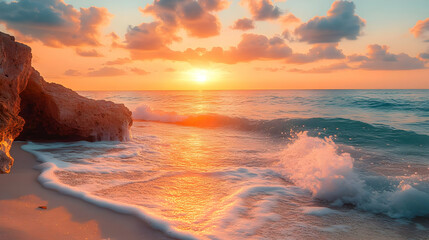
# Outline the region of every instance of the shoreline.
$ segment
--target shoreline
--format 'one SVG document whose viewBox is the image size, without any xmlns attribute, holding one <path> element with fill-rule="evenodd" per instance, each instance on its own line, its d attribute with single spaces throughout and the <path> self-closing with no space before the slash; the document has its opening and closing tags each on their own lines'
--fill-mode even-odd
<svg viewBox="0 0 429 240">
<path fill-rule="evenodd" d="M 16 159 L 10 174 L 0 175 L 0 218 L 0 239 L 103 239 L 125 239 L 129 240 L 140 239 L 173 239 L 160 231 L 155 229 L 148 224 L 134 216 L 115 212 L 109 209 L 103 208 L 73 197 L 42 187 L 37 178 L 40 174 L 39 170 L 34 169 L 38 162 L 35 156 L 21 149 L 25 142 L 14 142 L 11 149 L 11 155 Z M 39 209 L 38 206 L 47 206 L 47 210 Z"/>
</svg>

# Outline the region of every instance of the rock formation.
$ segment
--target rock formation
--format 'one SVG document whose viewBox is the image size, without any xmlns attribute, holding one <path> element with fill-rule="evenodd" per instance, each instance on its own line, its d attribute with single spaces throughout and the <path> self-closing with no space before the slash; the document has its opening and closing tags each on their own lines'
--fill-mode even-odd
<svg viewBox="0 0 429 240">
<path fill-rule="evenodd" d="M 79 140 L 96 141 L 127 140 L 129 128 L 132 123 L 131 112 L 122 104 L 116 104 L 109 101 L 88 99 L 79 95 L 75 92 L 58 84 L 52 83 L 47 83 L 36 70 L 33 70 L 25 90 L 21 92 L 21 112 L 18 114 L 26 120 L 23 131 L 17 139 L 24 140 Z"/>
<path fill-rule="evenodd" d="M 8 154 L 12 143 L 22 130 L 24 125 L 24 120 L 18 115 L 20 110 L 20 99 L 19 94 L 23 91 L 27 84 L 31 71 L 31 49 L 25 45 L 15 42 L 13 37 L 0 33 L 0 141 L 0 173 L 8 173 L 13 163 L 13 158 Z"/>
<path fill-rule="evenodd" d="M 122 104 L 116 104 L 109 101 L 89 99 L 81 96 L 69 89 L 54 83 L 47 83 L 31 65 L 31 49 L 26 45 L 15 42 L 14 37 L 0 32 L 0 155 L 0 173 L 8 173 L 13 163 L 13 159 L 9 154 L 10 147 L 15 138 L 22 140 L 53 140 L 60 141 L 83 140 L 91 141 L 108 140 L 117 140 L 122 141 L 127 139 L 129 135 L 129 129 L 132 124 L 131 112 Z"/>
</svg>

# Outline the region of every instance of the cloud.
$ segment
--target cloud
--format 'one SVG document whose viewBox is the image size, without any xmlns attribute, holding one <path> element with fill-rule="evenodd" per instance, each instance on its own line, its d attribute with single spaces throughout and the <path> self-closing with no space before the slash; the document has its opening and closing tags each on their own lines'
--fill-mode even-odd
<svg viewBox="0 0 429 240">
<path fill-rule="evenodd" d="M 201 38 L 205 38 L 213 36 L 219 35 L 220 30 L 221 26 L 220 22 L 216 16 L 207 12 L 202 11 L 201 14 L 195 15 L 196 19 L 194 19 L 193 15 L 189 15 L 192 17 L 186 17 L 186 16 L 181 19 L 181 23 L 187 32 L 189 36 Z"/>
<path fill-rule="evenodd" d="M 142 69 L 138 68 L 132 68 L 130 69 L 131 71 L 132 72 L 139 75 L 146 75 L 150 73 Z"/>
<path fill-rule="evenodd" d="M 419 37 L 423 37 L 426 35 L 428 35 L 429 38 L 429 22 L 429 18 L 428 18 L 424 20 L 419 20 L 414 27 L 410 29 L 410 31 L 416 38 Z"/>
<path fill-rule="evenodd" d="M 285 25 L 287 25 L 299 23 L 302 21 L 294 15 L 295 14 L 289 13 L 288 14 L 281 17 L 280 18 L 280 22 L 281 22 Z"/>
<path fill-rule="evenodd" d="M 210 61 L 225 63 L 231 64 L 241 62 L 247 62 L 257 60 L 267 60 L 284 59 L 288 57 L 292 54 L 292 49 L 285 44 L 284 40 L 278 37 L 267 38 L 266 36 L 257 34 L 243 34 L 242 38 L 237 47 L 232 47 L 225 51 L 221 48 L 214 48 L 209 52 L 203 53 L 202 57 Z"/>
<path fill-rule="evenodd" d="M 314 68 L 307 70 L 300 69 L 296 68 L 290 69 L 289 72 L 308 73 L 330 73 L 334 71 L 341 70 L 352 69 L 350 66 L 345 63 L 337 63 L 329 65 L 315 68 Z"/>
<path fill-rule="evenodd" d="M 219 19 L 212 13 L 218 11 L 219 11 L 227 7 L 229 4 L 227 0 L 202 0 L 198 1 L 190 0 L 155 0 L 153 4 L 149 4 L 143 9 L 141 9 L 142 13 L 152 15 L 155 19 L 154 23 L 156 23 L 157 33 L 162 35 L 167 34 L 164 39 L 168 38 L 168 42 L 177 41 L 181 39 L 175 34 L 183 27 L 189 36 L 204 38 L 219 35 L 221 25 Z"/>
<path fill-rule="evenodd" d="M 244 31 L 248 30 L 253 29 L 255 28 L 253 20 L 248 18 L 242 18 L 237 20 L 236 20 L 231 28 L 236 30 L 240 30 Z"/>
<path fill-rule="evenodd" d="M 357 54 L 352 54 L 354 55 L 347 56 L 347 60 L 350 62 L 358 62 L 367 61 L 370 59 L 366 56 Z"/>
<path fill-rule="evenodd" d="M 221 25 L 219 19 L 214 13 L 227 7 L 229 4 L 227 0 L 201 0 L 197 1 L 191 0 L 155 0 L 152 4 L 148 4 L 145 8 L 140 10 L 143 14 L 150 15 L 154 18 L 154 22 L 143 23 L 137 26 L 130 26 L 125 35 L 125 39 L 124 44 L 120 45 L 116 42 L 115 46 L 119 46 L 129 50 L 132 59 L 162 59 L 184 61 L 188 58 L 186 53 L 174 51 L 169 48 L 170 44 L 183 40 L 179 37 L 179 33 L 183 28 L 189 37 L 205 38 L 218 35 L 220 31 Z"/>
<path fill-rule="evenodd" d="M 315 17 L 297 27 L 294 33 L 298 36 L 298 40 L 310 43 L 329 43 L 338 42 L 343 38 L 351 40 L 355 40 L 361 33 L 362 28 L 365 26 L 365 21 L 355 14 L 355 3 L 348 1 L 335 1 L 328 12 L 326 17 Z"/>
<path fill-rule="evenodd" d="M 82 74 L 77 70 L 72 69 L 68 69 L 68 70 L 64 72 L 64 75 L 69 76 L 81 76 Z"/>
<path fill-rule="evenodd" d="M 100 45 L 99 39 L 100 35 L 99 28 L 108 23 L 111 15 L 106 8 L 93 7 L 76 9 L 71 5 L 65 3 L 61 0 L 19 0 L 8 3 L 3 1 L 0 2 L 0 22 L 5 24 L 7 29 L 11 30 L 15 35 L 31 40 L 39 40 L 44 44 L 52 47 L 75 46 L 95 46 Z"/>
<path fill-rule="evenodd" d="M 103 57 L 103 55 L 98 52 L 94 49 L 90 50 L 83 50 L 78 48 L 75 52 L 79 55 L 83 57 Z"/>
<path fill-rule="evenodd" d="M 253 19 L 258 20 L 269 20 L 278 19 L 282 14 L 281 10 L 276 6 L 274 6 L 273 2 L 270 0 L 242 0 L 241 4 L 247 5 L 248 8 L 251 14 Z"/>
<path fill-rule="evenodd" d="M 199 4 L 205 9 L 209 11 L 220 11 L 227 8 L 229 6 L 229 2 L 226 0 L 198 0 Z"/>
<path fill-rule="evenodd" d="M 125 71 L 117 68 L 111 67 L 103 67 L 103 68 L 96 70 L 90 71 L 88 74 L 88 76 L 95 77 L 103 77 L 118 76 L 125 75 L 126 73 Z"/>
<path fill-rule="evenodd" d="M 147 50 L 155 50 L 166 47 L 166 45 L 172 43 L 174 37 L 160 26 L 161 22 L 153 22 L 149 23 L 143 23 L 138 26 L 132 27 L 130 26 L 125 36 L 126 48 L 130 49 Z"/>
<path fill-rule="evenodd" d="M 166 67 L 165 72 L 174 72 L 177 70 L 173 68 L 167 68 Z"/>
<path fill-rule="evenodd" d="M 287 62 L 292 63 L 301 63 L 299 64 L 314 62 L 323 59 L 341 59 L 345 58 L 345 56 L 342 51 L 343 50 L 337 49 L 338 45 L 339 44 L 336 43 L 332 44 L 320 44 L 316 45 L 310 49 L 308 53 L 306 54 L 297 53 L 292 55 L 291 57 L 287 59 Z"/>
<path fill-rule="evenodd" d="M 265 68 L 258 67 L 253 68 L 257 71 L 272 72 L 276 72 L 285 70 L 285 66 L 281 66 L 283 67 L 263 67 Z"/>
<path fill-rule="evenodd" d="M 178 54 L 181 53 L 173 51 L 167 47 L 174 41 L 178 41 L 181 39 L 176 36 L 174 31 L 170 31 L 164 27 L 162 22 L 152 22 L 150 23 L 143 23 L 138 26 L 133 27 L 129 27 L 127 32 L 125 35 L 125 45 L 124 47 L 130 51 L 131 58 L 134 60 L 139 59 L 139 60 L 154 59 L 180 60 Z"/>
<path fill-rule="evenodd" d="M 128 58 L 117 58 L 117 59 L 110 61 L 108 61 L 104 64 L 107 65 L 121 65 L 129 63 L 133 62 L 132 61 L 132 60 Z"/>
<path fill-rule="evenodd" d="M 182 52 L 180 51 L 174 51 L 165 46 L 163 46 L 157 49 L 152 49 L 149 51 L 142 51 L 135 48 L 131 53 L 132 58 L 136 60 L 163 59 L 189 62 L 195 64 L 201 64 L 209 62 L 213 62 L 230 64 L 234 64 L 240 62 L 248 62 L 256 60 L 266 60 L 285 59 L 292 54 L 292 49 L 288 46 L 286 44 L 283 39 L 276 37 L 269 38 L 263 35 L 255 34 L 243 34 L 241 40 L 236 47 L 231 47 L 225 50 L 220 47 L 214 47 L 210 50 L 203 48 L 197 48 L 193 49 L 189 48 Z"/>
<path fill-rule="evenodd" d="M 424 60 L 429 60 L 429 53 L 421 53 L 420 55 L 419 53 L 419 58 L 423 59 Z"/>
<path fill-rule="evenodd" d="M 404 53 L 397 54 L 393 54 L 388 52 L 388 47 L 383 45 L 383 46 L 375 44 L 373 45 L 369 45 L 368 48 L 367 58 L 363 60 L 359 66 L 359 68 L 367 69 L 372 70 L 405 70 L 420 69 L 425 68 L 424 62 L 415 57 L 411 57 Z"/>
<path fill-rule="evenodd" d="M 116 48 L 123 47 L 121 43 L 119 43 L 120 38 L 115 32 L 112 32 L 106 36 L 111 39 L 111 46 L 112 48 Z"/>
</svg>

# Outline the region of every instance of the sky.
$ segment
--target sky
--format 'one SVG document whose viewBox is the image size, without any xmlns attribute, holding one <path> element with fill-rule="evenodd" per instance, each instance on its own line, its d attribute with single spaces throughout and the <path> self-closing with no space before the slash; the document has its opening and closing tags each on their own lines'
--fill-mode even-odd
<svg viewBox="0 0 429 240">
<path fill-rule="evenodd" d="M 214 90 L 237 89 L 364 89 L 429 88 L 429 0 L 356 0 L 352 1 L 312 0 L 159 0 L 152 1 L 134 0 L 119 1 L 115 0 L 0 0 L 0 31 L 13 35 L 19 41 L 31 46 L 33 53 L 33 65 L 47 81 L 59 83 L 75 90 Z"/>
</svg>

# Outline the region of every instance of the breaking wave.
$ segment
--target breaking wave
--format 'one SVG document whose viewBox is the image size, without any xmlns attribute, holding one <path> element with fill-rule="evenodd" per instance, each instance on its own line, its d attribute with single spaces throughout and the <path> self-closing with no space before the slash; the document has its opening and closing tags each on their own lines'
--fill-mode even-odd
<svg viewBox="0 0 429 240">
<path fill-rule="evenodd" d="M 371 124 L 354 120 L 342 118 L 299 118 L 291 119 L 283 118 L 268 120 L 258 120 L 236 117 L 232 117 L 216 114 L 188 115 L 190 116 L 181 115 L 175 112 L 167 112 L 159 110 L 155 110 L 145 105 L 140 105 L 133 113 L 134 120 L 141 121 L 147 121 L 167 123 L 204 128 L 230 128 L 239 130 L 260 132 L 276 136 L 293 138 L 299 132 L 307 131 L 310 136 L 314 136 L 325 137 L 334 136 L 336 141 L 354 145 L 373 146 L 377 148 L 389 146 L 394 147 L 398 145 L 416 146 L 418 148 L 423 149 L 429 146 L 429 136 L 406 130 L 396 129 L 386 125 L 378 124 Z"/>
<path fill-rule="evenodd" d="M 314 198 L 327 202 L 335 206 L 342 206 L 345 204 L 355 205 L 358 209 L 375 213 L 381 213 L 389 216 L 393 218 L 412 218 L 420 216 L 423 217 L 429 216 L 429 194 L 416 188 L 416 183 L 406 182 L 403 180 L 389 180 L 382 176 L 366 178 L 364 174 L 358 172 L 354 167 L 354 160 L 349 153 L 340 153 L 338 147 L 331 138 L 322 138 L 311 137 L 305 132 L 298 134 L 297 139 L 293 143 L 289 144 L 283 152 L 280 164 L 282 168 L 281 172 L 296 185 L 308 190 Z"/>
</svg>

